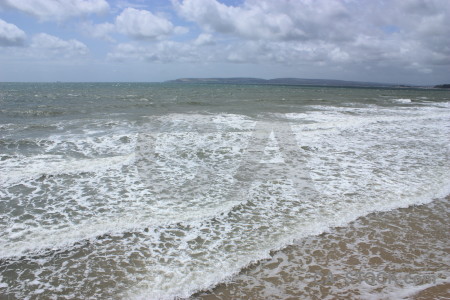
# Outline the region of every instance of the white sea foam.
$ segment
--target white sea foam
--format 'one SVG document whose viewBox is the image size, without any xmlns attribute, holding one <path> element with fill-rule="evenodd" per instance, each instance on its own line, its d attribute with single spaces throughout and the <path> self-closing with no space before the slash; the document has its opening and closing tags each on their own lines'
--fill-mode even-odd
<svg viewBox="0 0 450 300">
<path fill-rule="evenodd" d="M 95 273 L 96 269 L 91 269 L 89 260 L 106 256 L 124 281 L 134 282 L 133 286 L 128 285 L 120 296 L 163 298 L 178 296 L 187 297 L 198 289 L 207 288 L 228 278 L 250 263 L 269 256 L 269 251 L 281 248 L 299 238 L 324 232 L 335 226 L 342 226 L 370 212 L 383 211 L 429 202 L 450 193 L 449 156 L 450 113 L 443 107 L 360 108 L 352 107 L 333 107 L 318 105 L 312 111 L 284 114 L 262 114 L 257 118 L 234 114 L 172 114 L 147 118 L 146 125 L 130 130 L 127 126 L 106 134 L 105 125 L 86 127 L 83 132 L 55 135 L 47 139 L 52 141 L 39 155 L 21 156 L 0 162 L 3 172 L 0 176 L 2 198 L 9 199 L 0 239 L 2 246 L 0 257 L 11 259 L 16 256 L 33 254 L 40 257 L 42 265 L 53 265 L 53 271 L 64 276 L 65 265 L 53 261 L 46 253 L 66 249 L 70 252 L 74 243 L 89 241 L 90 257 L 76 261 L 77 269 Z M 306 195 L 298 195 L 289 178 L 253 182 L 250 189 L 241 194 L 242 198 L 227 198 L 236 181 L 233 175 L 237 172 L 256 122 L 267 119 L 289 121 L 305 164 L 297 167 L 309 169 L 310 183 L 319 193 L 319 197 L 311 199 Z M 155 137 L 154 150 L 159 160 L 152 162 L 153 174 L 140 174 L 135 165 L 136 155 L 133 151 L 139 142 L 136 131 L 143 137 L 148 133 Z M 273 132 L 268 146 L 264 150 L 265 156 L 275 160 L 263 159 L 262 163 L 284 163 L 284 156 L 276 142 L 277 132 Z M 197 192 L 192 181 L 200 171 L 215 175 L 208 177 L 208 193 Z M 36 286 L 48 281 L 47 275 L 35 272 Z M 179 187 L 184 184 L 193 189 L 191 194 Z M 74 150 L 73 157 L 57 155 Z M 82 297 L 82 292 L 74 290 L 74 297 Z M 97 274 L 100 283 L 107 275 Z M 23 213 L 17 212 L 17 207 L 23 207 Z M 34 293 L 40 293 L 42 288 L 36 288 Z M 132 254 L 134 265 L 129 263 Z"/>
<path fill-rule="evenodd" d="M 134 153 L 128 155 L 89 159 L 67 159 L 54 155 L 40 155 L 32 157 L 17 157 L 13 160 L 6 160 L 0 163 L 0 168 L 9 171 L 0 174 L 0 183 L 5 186 L 30 180 L 49 175 L 53 176 L 67 174 L 76 174 L 86 172 L 90 172 L 95 173 L 109 169 L 116 169 L 121 167 L 124 165 L 134 163 Z"/>
<path fill-rule="evenodd" d="M 398 99 L 393 99 L 394 102 L 405 104 L 407 103 L 411 103 L 413 101 L 410 99 L 404 98 L 400 98 Z"/>
<path fill-rule="evenodd" d="M 450 279 L 442 280 L 444 279 L 437 279 L 435 283 L 431 283 L 418 285 L 400 286 L 402 287 L 392 285 L 384 289 L 382 293 L 374 291 L 376 289 L 369 286 L 365 289 L 361 289 L 361 298 L 371 300 L 384 300 L 397 299 L 401 300 L 414 299 L 414 296 L 420 292 L 436 285 L 441 284 L 450 283 Z"/>
<path fill-rule="evenodd" d="M 445 163 L 448 159 L 448 142 L 441 139 L 433 150 L 435 156 L 431 158 L 426 153 L 422 153 L 429 145 L 417 141 L 416 129 L 420 128 L 442 137 L 448 134 L 450 128 L 441 128 L 442 122 L 449 119 L 449 114 L 444 112 L 431 115 L 414 116 L 418 112 L 411 112 L 411 116 L 397 116 L 354 118 L 342 115 L 331 114 L 337 121 L 323 124 L 328 118 L 322 114 L 317 114 L 317 128 L 302 124 L 293 126 L 300 145 L 308 145 L 312 149 L 316 149 L 308 163 L 316 187 L 324 197 L 322 201 L 316 202 L 312 218 L 307 222 L 301 222 L 295 231 L 291 227 L 285 239 L 278 239 L 275 244 L 281 247 L 290 243 L 294 237 L 299 238 L 313 234 L 318 234 L 335 226 L 342 226 L 360 216 L 376 211 L 386 211 L 415 204 L 427 203 L 436 198 L 442 197 L 450 193 L 450 183 L 447 175 L 449 170 Z M 142 295 L 151 295 L 156 297 L 171 296 L 187 296 L 197 288 L 205 288 L 234 274 L 242 267 L 259 258 L 266 257 L 271 249 L 261 245 L 253 254 L 249 254 L 235 265 L 221 267 L 220 272 L 208 271 L 208 276 L 211 280 L 190 278 L 186 286 L 176 280 L 177 284 L 174 290 L 163 289 L 159 291 L 153 286 L 149 289 L 144 289 Z M 442 166 L 428 171 L 429 164 L 422 161 L 428 159 L 442 159 Z M 314 130 L 311 134 L 303 135 L 305 129 Z M 257 210 L 264 215 L 267 210 L 261 207 Z M 324 127 L 331 130 L 325 132 L 316 130 Z M 400 161 L 409 166 L 399 165 Z M 315 119 L 310 114 L 309 119 Z M 381 142 L 384 147 L 379 147 Z"/>
</svg>

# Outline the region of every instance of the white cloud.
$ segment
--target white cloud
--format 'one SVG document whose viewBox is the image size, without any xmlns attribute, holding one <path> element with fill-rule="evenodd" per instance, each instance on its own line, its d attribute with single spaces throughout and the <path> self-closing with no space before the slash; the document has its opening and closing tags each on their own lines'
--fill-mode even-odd
<svg viewBox="0 0 450 300">
<path fill-rule="evenodd" d="M 306 42 L 284 41 L 277 42 L 275 41 L 268 42 L 264 41 L 243 41 L 238 43 L 230 44 L 220 52 L 216 50 L 216 54 L 220 53 L 225 55 L 223 57 L 215 56 L 219 59 L 224 59 L 229 62 L 238 63 L 252 63 L 256 64 L 263 63 L 275 63 L 287 66 L 304 65 L 317 66 L 327 64 L 337 64 L 349 62 L 349 53 L 345 50 L 335 46 L 334 44 L 325 42 Z"/>
<path fill-rule="evenodd" d="M 36 17 L 42 21 L 54 21 L 52 20 L 61 21 L 73 17 L 77 17 L 89 14 L 98 13 L 106 13 L 109 9 L 109 5 L 107 1 L 103 0 L 29 0 L 0 0 L 0 6 L 12 8 L 27 13 Z"/>
<path fill-rule="evenodd" d="M 87 34 L 95 38 L 99 38 L 110 42 L 114 42 L 115 41 L 111 36 L 112 33 L 116 31 L 116 27 L 114 24 L 108 23 L 95 24 L 92 22 L 83 22 L 85 23 L 81 23 L 80 29 Z"/>
<path fill-rule="evenodd" d="M 206 33 L 202 33 L 195 39 L 194 44 L 198 46 L 209 45 L 214 45 L 215 43 L 213 35 Z"/>
<path fill-rule="evenodd" d="M 198 24 L 202 28 L 207 31 L 234 35 L 249 39 L 280 40 L 306 40 L 326 36 L 331 37 L 338 22 L 343 22 L 348 16 L 348 12 L 345 6 L 339 1 L 321 0 L 313 1 L 303 0 L 289 1 L 285 0 L 277 1 L 259 0 L 247 1 L 241 6 L 228 6 L 215 0 L 185 0 L 181 2 L 173 0 L 173 4 L 179 15 Z"/>
<path fill-rule="evenodd" d="M 182 33 L 186 30 L 181 27 L 177 27 L 164 17 L 158 16 L 147 10 L 140 10 L 132 8 L 127 8 L 116 18 L 115 25 L 118 32 L 132 37 L 138 39 L 157 39 L 178 33 Z"/>
<path fill-rule="evenodd" d="M 34 36 L 32 40 L 31 48 L 36 56 L 56 56 L 68 58 L 80 56 L 83 56 L 89 53 L 88 47 L 83 43 L 75 39 L 65 40 L 59 38 L 45 33 L 41 33 Z"/>
<path fill-rule="evenodd" d="M 194 46 L 190 44 L 182 43 L 171 41 L 161 41 L 152 45 L 147 45 L 145 46 L 128 43 L 123 43 L 116 46 L 112 52 L 108 54 L 108 59 L 118 61 L 138 60 L 142 61 L 166 63 L 175 62 L 196 62 L 201 60 L 199 59 L 204 59 Z"/>
<path fill-rule="evenodd" d="M 81 27 L 82 30 L 94 37 L 110 41 L 115 41 L 110 35 L 116 32 L 120 33 L 137 40 L 160 40 L 168 37 L 174 34 L 182 34 L 187 32 L 187 28 L 173 25 L 169 20 L 162 16 L 156 15 L 149 11 L 132 8 L 128 7 L 119 14 L 115 19 L 114 23 L 108 23 L 94 24 L 91 22 L 84 22 Z"/>
<path fill-rule="evenodd" d="M 142 1 L 139 1 L 142 3 L 138 3 L 125 0 L 116 0 L 114 6 L 118 8 L 120 11 L 124 9 L 129 8 L 144 9 L 149 7 L 149 5 Z"/>
<path fill-rule="evenodd" d="M 0 19 L 0 46 L 23 46 L 26 38 L 26 36 L 25 32 L 20 29 L 15 25 L 10 23 L 5 22 L 4 20 Z"/>
</svg>

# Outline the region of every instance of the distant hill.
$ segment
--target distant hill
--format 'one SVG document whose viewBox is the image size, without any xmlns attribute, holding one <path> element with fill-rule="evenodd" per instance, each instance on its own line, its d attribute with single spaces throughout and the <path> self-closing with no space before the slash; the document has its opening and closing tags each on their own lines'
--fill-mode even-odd
<svg viewBox="0 0 450 300">
<path fill-rule="evenodd" d="M 338 87 L 336 86 L 347 87 L 400 87 L 395 85 L 391 84 L 368 82 L 349 81 L 339 80 L 317 79 L 286 78 L 267 79 L 255 78 L 243 78 L 238 77 L 234 78 L 182 78 L 174 80 L 167 81 L 165 82 L 172 83 L 183 83 L 190 84 L 194 83 L 199 84 L 199 83 L 210 84 L 256 84 L 279 85 L 321 86 L 331 86 Z"/>
<path fill-rule="evenodd" d="M 443 85 L 437 85 L 433 87 L 436 88 L 450 89 L 450 84 L 441 84 Z"/>
</svg>

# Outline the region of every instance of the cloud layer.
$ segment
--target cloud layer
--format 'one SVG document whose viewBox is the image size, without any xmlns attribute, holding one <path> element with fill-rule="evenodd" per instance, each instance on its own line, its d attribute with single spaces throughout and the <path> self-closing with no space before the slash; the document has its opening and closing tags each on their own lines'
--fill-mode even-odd
<svg viewBox="0 0 450 300">
<path fill-rule="evenodd" d="M 427 64 L 449 64 L 450 52 L 450 1 L 428 1 L 420 0 L 402 1 L 398 0 L 380 1 L 343 1 L 323 0 L 311 1 L 307 0 L 287 1 L 247 0 L 240 7 L 228 6 L 215 0 L 174 0 L 175 9 L 179 15 L 193 22 L 203 30 L 211 34 L 219 34 L 240 39 L 238 48 L 231 46 L 232 51 L 228 57 L 233 61 L 240 62 L 260 60 L 270 60 L 278 62 L 295 61 L 313 61 L 319 63 L 367 63 L 378 66 L 388 65 L 393 63 L 427 72 Z"/>
<path fill-rule="evenodd" d="M 96 49 L 88 50 L 104 41 L 103 52 L 97 59 L 104 62 L 127 61 L 172 64 L 190 63 L 239 65 L 243 64 L 272 66 L 276 65 L 287 70 L 297 67 L 301 72 L 298 76 L 308 76 L 308 71 L 320 68 L 332 71 L 343 70 L 356 74 L 364 70 L 375 78 L 387 71 L 397 74 L 416 74 L 420 76 L 435 74 L 443 79 L 448 77 L 444 71 L 450 67 L 450 0 L 384 0 L 374 1 L 352 0 L 244 0 L 238 4 L 230 4 L 225 0 L 173 0 L 157 4 L 135 0 L 122 1 L 86 0 L 57 1 L 43 0 L 0 0 L 0 8 L 30 15 L 40 22 L 72 22 L 82 35 L 59 37 L 52 33 L 28 34 L 27 28 L 11 19 L 0 19 L 0 47 L 33 47 L 52 56 L 68 57 L 100 52 Z M 95 42 L 83 41 L 83 37 L 91 37 Z"/>
<path fill-rule="evenodd" d="M 235 35 L 245 39 L 282 40 L 305 40 L 323 38 L 332 38 L 334 31 L 339 30 L 338 26 L 330 26 L 330 24 L 338 24 L 345 21 L 349 18 L 349 14 L 345 7 L 338 1 L 321 0 L 313 1 L 247 1 L 240 7 L 227 6 L 214 0 L 188 0 L 184 1 L 174 1 L 174 6 L 179 14 L 189 20 L 194 22 L 206 31 Z"/>
</svg>

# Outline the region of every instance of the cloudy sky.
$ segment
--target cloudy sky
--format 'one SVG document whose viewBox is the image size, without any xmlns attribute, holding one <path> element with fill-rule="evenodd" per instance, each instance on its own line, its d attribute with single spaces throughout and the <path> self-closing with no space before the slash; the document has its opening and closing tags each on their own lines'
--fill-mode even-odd
<svg viewBox="0 0 450 300">
<path fill-rule="evenodd" d="M 409 84 L 427 84 L 450 83 L 450 0 L 171 0 L 0 0 L 0 81 L 161 81 L 183 77 L 256 77 L 265 78 L 288 77 L 337 79 Z"/>
</svg>

